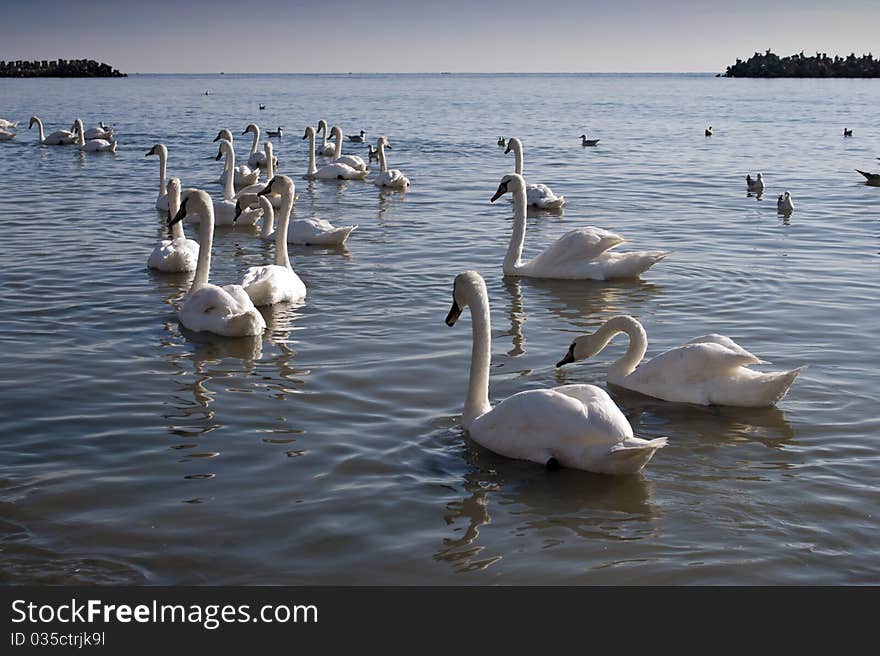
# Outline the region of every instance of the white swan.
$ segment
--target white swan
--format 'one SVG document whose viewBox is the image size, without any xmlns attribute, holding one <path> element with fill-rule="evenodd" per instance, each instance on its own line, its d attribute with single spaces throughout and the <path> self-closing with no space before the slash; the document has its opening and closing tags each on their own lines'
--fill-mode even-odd
<svg viewBox="0 0 880 656">
<path fill-rule="evenodd" d="M 315 131 L 311 126 L 307 126 L 303 139 L 310 139 L 309 167 L 307 172 L 303 177 L 307 179 L 357 179 L 361 180 L 365 179 L 368 173 L 367 171 L 358 171 L 345 164 L 335 162 L 324 166 L 319 169 L 316 167 L 315 152 L 315 148 L 316 136 Z"/>
<path fill-rule="evenodd" d="M 196 268 L 199 254 L 199 245 L 196 241 L 186 238 L 183 228 L 183 223 L 179 221 L 170 226 L 170 239 L 163 240 L 156 245 L 148 260 L 148 267 L 165 272 L 185 272 L 192 271 Z M 169 216 L 174 216 L 180 209 L 181 184 L 179 178 L 171 178 L 167 185 L 167 193 L 165 197 L 169 208 Z"/>
<path fill-rule="evenodd" d="M 786 191 L 778 197 L 777 202 L 777 208 L 778 212 L 784 213 L 788 213 L 792 212 L 794 208 L 793 201 L 791 195 L 789 191 Z"/>
<path fill-rule="evenodd" d="M 259 211 L 247 211 L 241 219 L 236 220 L 236 207 L 234 182 L 235 156 L 232 144 L 225 139 L 221 139 L 219 145 L 218 152 L 215 159 L 219 161 L 225 154 L 223 199 L 213 202 L 214 219 L 217 225 L 230 226 L 237 222 L 246 225 L 254 225 L 259 217 Z M 191 212 L 190 217 L 191 222 L 197 222 L 200 215 Z"/>
<path fill-rule="evenodd" d="M 38 135 L 39 143 L 46 145 L 71 145 L 77 143 L 77 136 L 74 132 L 65 130 L 59 130 L 54 132 L 47 136 L 44 136 L 44 131 L 43 124 L 40 118 L 36 116 L 31 116 L 29 123 L 29 129 L 36 123 L 38 126 Z"/>
<path fill-rule="evenodd" d="M 18 121 L 13 122 L 6 119 L 0 119 L 0 129 L 8 131 L 14 129 L 18 127 Z"/>
<path fill-rule="evenodd" d="M 527 184 L 526 191 L 528 205 L 544 209 L 557 209 L 563 207 L 566 199 L 562 196 L 556 196 L 550 188 L 542 184 Z M 523 153 L 521 141 L 515 137 L 509 138 L 505 154 L 509 153 L 512 149 L 515 155 L 515 172 L 522 176 L 523 174 Z"/>
<path fill-rule="evenodd" d="M 509 397 L 493 408 L 489 403 L 488 390 L 491 350 L 489 300 L 484 281 L 477 271 L 466 271 L 455 277 L 452 307 L 446 319 L 446 324 L 453 327 L 465 306 L 470 308 L 472 319 L 472 351 L 468 389 L 461 421 L 464 428 L 475 442 L 503 456 L 535 462 L 554 469 L 561 466 L 608 474 L 628 474 L 640 471 L 660 447 L 666 446 L 666 437 L 646 440 L 635 437 L 628 421 L 606 392 L 593 385 L 568 385 L 545 389 L 523 391 Z"/>
<path fill-rule="evenodd" d="M 336 153 L 336 146 L 332 143 L 328 143 L 327 133 L 328 131 L 328 123 L 323 119 L 319 119 L 317 126 L 317 133 L 321 134 L 322 138 L 322 143 L 314 149 L 316 155 L 327 156 L 333 157 Z"/>
<path fill-rule="evenodd" d="M 757 372 L 746 367 L 753 364 L 767 364 L 725 336 L 714 334 L 698 337 L 682 345 L 668 350 L 641 364 L 647 348 L 647 338 L 643 326 L 633 317 L 624 315 L 611 318 L 593 333 L 576 338 L 557 367 L 598 354 L 621 331 L 630 337 L 627 352 L 610 366 L 607 377 L 609 383 L 668 401 L 709 405 L 722 405 L 746 407 L 761 407 L 773 405 L 783 398 L 803 367 L 783 372 Z"/>
<path fill-rule="evenodd" d="M 98 126 L 85 130 L 83 137 L 87 140 L 100 139 L 108 140 L 112 140 L 114 131 L 112 127 L 104 126 L 103 122 L 101 121 Z"/>
<path fill-rule="evenodd" d="M 521 175 L 513 173 L 504 176 L 491 202 L 509 191 L 514 195 L 514 229 L 503 265 L 504 275 L 543 278 L 605 280 L 619 278 L 635 278 L 666 256 L 667 252 L 658 251 L 619 253 L 608 251 L 625 241 L 620 235 L 595 227 L 578 228 L 568 232 L 551 244 L 537 256 L 525 262 L 521 260 L 526 228 L 526 200 L 525 183 Z"/>
<path fill-rule="evenodd" d="M 253 170 L 246 165 L 237 165 L 234 170 L 234 176 L 233 183 L 235 187 L 253 185 L 259 183 L 260 172 L 259 168 Z M 217 142 L 224 138 L 233 145 L 233 136 L 230 130 L 224 128 L 219 131 L 213 142 Z M 225 172 L 217 179 L 220 184 L 225 184 Z"/>
<path fill-rule="evenodd" d="M 391 149 L 392 148 L 386 137 L 382 136 L 377 141 L 377 148 L 378 158 L 380 165 L 380 172 L 372 182 L 379 187 L 385 187 L 405 190 L 409 187 L 410 183 L 409 179 L 398 169 L 388 169 L 386 160 L 385 149 Z"/>
<path fill-rule="evenodd" d="M 76 128 L 77 140 L 77 145 L 81 151 L 90 152 L 108 152 L 115 153 L 117 149 L 118 141 L 110 141 L 103 139 L 93 139 L 86 141 L 84 136 L 83 125 L 81 119 L 76 118 L 74 123 Z"/>
<path fill-rule="evenodd" d="M 764 189 L 764 182 L 762 173 L 757 173 L 757 179 L 753 180 L 749 174 L 746 175 L 747 189 L 748 191 L 759 195 L 763 193 Z"/>
<path fill-rule="evenodd" d="M 345 164 L 358 171 L 367 171 L 367 165 L 361 157 L 353 155 L 342 155 L 343 145 L 343 132 L 341 128 L 334 125 L 331 129 L 331 138 L 335 138 L 336 147 L 335 150 L 336 156 L 332 163 Z"/>
<path fill-rule="evenodd" d="M 247 164 L 252 167 L 266 168 L 265 153 L 258 151 L 260 135 L 260 129 L 255 123 L 250 123 L 241 135 L 245 135 L 249 133 L 253 133 L 253 140 Z"/>
<path fill-rule="evenodd" d="M 145 157 L 156 155 L 159 157 L 160 170 L 159 191 L 155 205 L 157 210 L 166 212 L 169 211 L 169 201 L 166 189 L 167 189 L 166 179 L 167 169 L 167 147 L 163 144 L 159 143 L 154 145 L 148 153 L 146 153 Z"/>
<path fill-rule="evenodd" d="M 209 277 L 214 226 L 213 204 L 209 195 L 204 191 L 188 189 L 183 192 L 181 206 L 177 213 L 169 219 L 169 227 L 184 219 L 189 212 L 196 212 L 201 218 L 199 229 L 200 250 L 195 275 L 189 291 L 178 313 L 181 323 L 187 328 L 194 331 L 204 331 L 231 337 L 261 335 L 267 324 L 243 288 L 238 285 L 216 286 L 208 282 Z"/>
<path fill-rule="evenodd" d="M 8 131 L 4 128 L 0 128 L 0 141 L 7 141 L 15 138 L 16 134 L 13 132 Z"/>
<path fill-rule="evenodd" d="M 293 244 L 336 246 L 343 245 L 349 236 L 358 226 L 352 225 L 336 228 L 328 220 L 310 219 L 299 219 L 289 222 L 287 242 Z M 259 202 L 262 212 L 261 238 L 268 241 L 275 240 L 274 215 L 271 204 L 266 200 L 269 194 L 279 194 L 286 204 L 287 194 L 295 199 L 295 187 L 293 181 L 287 176 L 280 175 L 271 180 L 264 191 L 264 195 L 251 194 L 240 198 L 237 203 L 236 213 L 241 211 L 246 207 L 252 207 L 255 202 Z M 265 208 L 269 203 L 269 211 Z"/>
<path fill-rule="evenodd" d="M 267 141 L 264 145 L 264 151 L 267 163 L 266 166 L 267 180 L 271 180 L 275 176 L 273 148 L 271 142 Z M 266 185 L 258 183 L 243 188 L 237 191 L 234 196 L 233 200 L 238 200 L 244 196 L 255 195 L 264 189 Z M 267 197 L 273 208 L 278 209 L 281 207 L 282 199 L 278 193 L 272 193 Z"/>
<path fill-rule="evenodd" d="M 291 179 L 283 175 L 284 181 L 274 178 L 270 180 L 265 189 L 258 195 L 262 198 L 272 192 L 274 185 L 280 185 L 285 187 L 282 194 L 284 201 L 281 211 L 278 229 L 275 234 L 275 264 L 248 268 L 243 278 L 242 287 L 256 306 L 272 305 L 280 302 L 300 300 L 306 297 L 306 286 L 293 270 L 289 258 L 287 244 L 288 225 L 293 205 L 294 185 Z M 272 213 L 271 204 L 264 200 L 264 208 Z"/>
</svg>

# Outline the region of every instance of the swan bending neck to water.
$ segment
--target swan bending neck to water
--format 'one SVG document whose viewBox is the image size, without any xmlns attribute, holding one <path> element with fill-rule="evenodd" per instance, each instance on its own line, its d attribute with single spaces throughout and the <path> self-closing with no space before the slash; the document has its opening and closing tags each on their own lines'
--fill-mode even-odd
<svg viewBox="0 0 880 656">
<path fill-rule="evenodd" d="M 309 162 L 309 167 L 307 172 L 303 177 L 307 179 L 357 179 L 364 180 L 368 172 L 365 170 L 359 171 L 346 164 L 336 162 L 323 166 L 319 170 L 316 166 L 315 152 L 316 136 L 314 128 L 308 126 L 302 139 L 309 139 L 310 143 Z"/>
<path fill-rule="evenodd" d="M 159 143 L 154 145 L 148 153 L 146 153 L 145 157 L 156 155 L 159 157 L 160 170 L 159 181 L 159 191 L 155 205 L 156 209 L 160 211 L 170 211 L 169 201 L 166 189 L 168 185 L 166 181 L 167 169 L 167 147 L 163 144 Z"/>
<path fill-rule="evenodd" d="M 116 153 L 118 141 L 109 141 L 105 139 L 93 139 L 86 141 L 84 134 L 83 125 L 80 118 L 76 118 L 74 123 L 77 136 L 77 145 L 80 150 L 87 152 L 107 152 Z"/>
<path fill-rule="evenodd" d="M 568 385 L 545 389 L 524 391 L 510 396 L 493 408 L 488 399 L 489 372 L 491 361 L 491 334 L 489 300 L 484 281 L 476 271 L 467 271 L 456 276 L 453 291 L 453 303 L 446 320 L 447 325 L 453 326 L 466 306 L 472 315 L 472 350 L 468 389 L 462 416 L 462 425 L 475 442 L 503 456 L 535 462 L 553 469 L 563 466 L 606 474 L 628 474 L 640 471 L 659 448 L 665 446 L 667 437 L 646 440 L 635 437 L 628 421 L 606 392 L 592 385 Z"/>
<path fill-rule="evenodd" d="M 29 123 L 29 129 L 36 123 L 38 127 L 38 139 L 40 144 L 47 145 L 71 145 L 77 143 L 77 134 L 71 131 L 63 130 L 59 130 L 52 133 L 48 137 L 44 136 L 44 131 L 43 124 L 40 118 L 36 116 L 31 116 Z"/>
<path fill-rule="evenodd" d="M 293 270 L 289 258 L 287 243 L 288 229 L 295 191 L 294 182 L 288 176 L 276 176 L 270 180 L 264 189 L 257 193 L 264 211 L 271 214 L 272 208 L 267 196 L 272 193 L 280 193 L 283 200 L 278 228 L 275 234 L 275 263 L 271 265 L 250 267 L 245 274 L 241 285 L 256 306 L 272 305 L 280 302 L 300 300 L 306 296 L 306 286 Z"/>
<path fill-rule="evenodd" d="M 192 271 L 196 269 L 199 253 L 199 245 L 196 241 L 186 238 L 183 228 L 183 223 L 179 221 L 171 225 L 169 239 L 160 241 L 155 247 L 148 260 L 149 268 L 171 273 Z M 172 178 L 168 181 L 166 199 L 169 210 L 169 216 L 173 216 L 179 211 L 180 205 L 181 186 L 179 178 Z"/>
<path fill-rule="evenodd" d="M 527 184 L 526 191 L 528 205 L 544 209 L 557 209 L 563 207 L 566 199 L 562 196 L 556 196 L 550 188 L 543 184 Z M 505 153 L 506 154 L 513 151 L 515 155 L 515 172 L 521 176 L 523 175 L 523 148 L 520 140 L 515 137 L 510 137 Z"/>
<path fill-rule="evenodd" d="M 210 197 L 205 191 L 186 189 L 182 195 L 180 208 L 169 220 L 169 227 L 183 220 L 189 212 L 196 212 L 201 218 L 199 225 L 199 237 L 200 247 L 195 275 L 189 291 L 179 311 L 180 322 L 187 328 L 194 331 L 204 331 L 231 337 L 260 335 L 266 327 L 265 321 L 243 288 L 238 285 L 217 286 L 209 283 L 209 278 L 214 227 L 214 208 Z"/>
<path fill-rule="evenodd" d="M 621 236 L 596 227 L 577 228 L 566 233 L 532 259 L 522 262 L 522 255 L 526 226 L 526 186 L 523 177 L 515 173 L 504 176 L 491 202 L 510 192 L 514 195 L 514 228 L 503 265 L 504 275 L 544 278 L 604 280 L 622 278 L 635 278 L 666 256 L 668 252 L 656 251 L 621 253 L 609 251 L 626 240 Z"/>
<path fill-rule="evenodd" d="M 409 179 L 398 169 L 388 169 L 385 150 L 392 148 L 386 137 L 382 136 L 377 141 L 377 150 L 380 167 L 380 173 L 374 180 L 374 184 L 380 187 L 384 187 L 405 190 L 409 187 L 410 183 Z"/>
<path fill-rule="evenodd" d="M 763 407 L 773 405 L 783 398 L 803 367 L 783 372 L 759 372 L 749 369 L 747 365 L 768 364 L 741 347 L 728 337 L 716 334 L 697 337 L 680 346 L 668 350 L 643 363 L 648 343 L 644 327 L 630 315 L 612 317 L 593 333 L 578 337 L 572 343 L 566 355 L 556 367 L 599 354 L 618 333 L 625 333 L 629 338 L 628 348 L 624 354 L 609 366 L 607 377 L 609 383 L 667 401 L 711 405 L 722 405 L 746 407 Z"/>
</svg>

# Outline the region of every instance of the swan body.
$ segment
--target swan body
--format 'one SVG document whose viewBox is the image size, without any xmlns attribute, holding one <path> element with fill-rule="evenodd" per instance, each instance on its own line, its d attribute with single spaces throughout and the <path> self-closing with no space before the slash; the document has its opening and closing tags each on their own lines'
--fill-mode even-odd
<svg viewBox="0 0 880 656">
<path fill-rule="evenodd" d="M 503 456 L 535 462 L 553 468 L 562 466 L 606 474 L 631 474 L 641 470 L 658 449 L 666 445 L 667 437 L 645 440 L 635 437 L 627 419 L 605 391 L 591 385 L 568 385 L 545 389 L 523 391 L 509 397 L 493 408 L 488 401 L 488 385 L 491 354 L 490 319 L 488 296 L 483 278 L 475 271 L 465 271 L 455 278 L 452 307 L 446 319 L 447 325 L 454 326 L 464 307 L 469 307 L 472 318 L 472 352 L 468 391 L 462 415 L 462 425 L 475 442 Z"/>
<path fill-rule="evenodd" d="M 766 363 L 741 347 L 728 337 L 714 334 L 702 336 L 659 354 L 647 362 L 641 363 L 647 348 L 647 338 L 643 326 L 633 317 L 623 315 L 609 319 L 595 332 L 575 339 L 565 357 L 556 366 L 597 355 L 620 332 L 626 333 L 630 340 L 627 352 L 610 366 L 607 377 L 609 383 L 667 401 L 709 405 L 722 405 L 746 407 L 763 407 L 773 405 L 782 399 L 803 368 L 780 372 L 760 372 L 749 369 L 749 365 Z"/>
<path fill-rule="evenodd" d="M 600 139 L 587 139 L 586 135 L 583 133 L 580 137 L 582 141 L 582 146 L 586 147 L 590 147 L 595 146 L 599 143 Z"/>
<path fill-rule="evenodd" d="M 525 182 L 521 176 L 515 173 L 504 176 L 493 198 L 493 202 L 509 191 L 514 195 L 514 229 L 503 266 L 504 275 L 559 279 L 582 279 L 603 280 L 623 278 L 635 278 L 666 256 L 668 252 L 658 251 L 619 253 L 609 251 L 626 240 L 619 235 L 597 227 L 578 228 L 568 232 L 551 244 L 538 255 L 530 260 L 523 262 L 521 258 L 526 226 L 526 201 Z"/>
<path fill-rule="evenodd" d="M 258 148 L 260 136 L 260 129 L 256 124 L 252 123 L 247 126 L 242 135 L 252 133 L 253 135 L 252 147 L 247 162 L 248 166 L 255 167 L 265 168 L 265 156 L 264 152 L 259 152 Z"/>
<path fill-rule="evenodd" d="M 367 165 L 361 157 L 352 155 L 342 155 L 343 143 L 343 133 L 341 127 L 335 126 L 331 130 L 331 138 L 335 138 L 336 147 L 335 150 L 336 156 L 333 162 L 335 164 L 345 164 L 358 171 L 367 171 Z"/>
<path fill-rule="evenodd" d="M 859 173 L 866 179 L 866 184 L 873 186 L 880 186 L 880 173 L 864 172 L 866 171 L 856 170 Z"/>
<path fill-rule="evenodd" d="M 764 190 L 764 182 L 762 173 L 758 173 L 756 179 L 752 179 L 749 173 L 746 177 L 747 186 L 747 190 L 752 193 L 758 194 L 762 194 Z"/>
<path fill-rule="evenodd" d="M 56 131 L 45 137 L 44 132 L 43 124 L 40 118 L 36 116 L 31 116 L 29 123 L 29 129 L 36 123 L 38 127 L 38 135 L 39 143 L 46 145 L 72 145 L 77 143 L 77 136 L 73 131 L 62 130 Z"/>
<path fill-rule="evenodd" d="M 146 153 L 145 157 L 156 155 L 159 157 L 160 170 L 159 191 L 155 205 L 157 210 L 165 212 L 169 212 L 169 201 L 167 193 L 166 175 L 167 173 L 167 147 L 163 144 L 158 144 L 154 145 L 148 153 Z"/>
<path fill-rule="evenodd" d="M 238 285 L 217 286 L 209 283 L 211 252 L 214 228 L 213 204 L 209 195 L 203 191 L 189 189 L 183 192 L 181 206 L 177 213 L 169 219 L 169 227 L 180 221 L 192 210 L 200 216 L 199 233 L 200 250 L 195 275 L 189 291 L 178 312 L 181 323 L 190 330 L 210 332 L 215 334 L 232 337 L 260 335 L 266 327 L 265 321 L 243 288 Z"/>
<path fill-rule="evenodd" d="M 6 130 L 8 131 L 14 129 L 18 127 L 18 121 L 13 122 L 6 119 L 0 119 L 0 129 Z"/>
<path fill-rule="evenodd" d="M 316 131 L 322 135 L 322 143 L 314 149 L 316 155 L 335 157 L 336 153 L 336 145 L 332 143 L 328 143 L 327 133 L 328 129 L 328 123 L 323 119 L 319 119 Z"/>
<path fill-rule="evenodd" d="M 377 150 L 380 167 L 380 172 L 373 181 L 376 186 L 405 190 L 409 187 L 410 183 L 409 179 L 398 169 L 388 169 L 386 160 L 385 149 L 392 149 L 386 137 L 382 136 L 377 140 Z"/>
<path fill-rule="evenodd" d="M 315 159 L 315 150 L 316 134 L 314 129 L 310 126 L 308 126 L 302 139 L 310 139 L 310 147 L 309 168 L 303 178 L 310 179 L 357 179 L 362 180 L 366 178 L 368 172 L 366 170 L 360 171 L 354 169 L 346 164 L 336 162 L 323 166 L 319 170 L 316 166 Z"/>
<path fill-rule="evenodd" d="M 108 140 L 112 140 L 114 131 L 112 127 L 107 127 L 103 125 L 103 122 L 100 122 L 99 126 L 91 128 L 85 131 L 83 135 L 86 140 L 101 139 Z"/>
<path fill-rule="evenodd" d="M 271 180 L 275 176 L 274 163 L 275 159 L 271 142 L 267 141 L 264 145 L 264 151 L 266 158 L 267 166 L 266 170 L 267 176 L 267 180 Z M 237 200 L 244 196 L 257 194 L 265 188 L 265 185 L 259 183 L 242 188 L 237 191 L 232 200 Z M 275 209 L 280 209 L 282 201 L 282 197 L 277 193 L 270 193 L 267 197 L 271 205 Z"/>
<path fill-rule="evenodd" d="M 277 191 L 276 187 L 282 187 L 281 195 L 284 200 L 278 228 L 275 234 L 275 263 L 270 265 L 250 267 L 243 277 L 242 286 L 255 306 L 273 305 L 280 302 L 300 300 L 306 296 L 306 286 L 293 270 L 290 263 L 287 245 L 288 228 L 295 190 L 293 181 L 288 176 L 278 176 L 271 179 L 264 190 L 259 195 L 265 212 L 272 212 L 271 203 L 264 196 Z"/>
<path fill-rule="evenodd" d="M 366 131 L 360 129 L 360 133 L 357 135 L 349 135 L 347 139 L 351 142 L 360 143 L 364 143 L 366 140 Z"/>
<path fill-rule="evenodd" d="M 542 209 L 557 209 L 564 206 L 565 200 L 563 196 L 556 196 L 550 188 L 543 184 L 528 184 L 526 187 L 526 195 L 528 205 Z M 523 174 L 523 151 L 521 141 L 515 137 L 510 137 L 505 153 L 506 154 L 513 150 L 515 157 L 515 172 L 522 176 Z"/>
<path fill-rule="evenodd" d="M 233 183 L 235 187 L 254 185 L 259 182 L 260 172 L 259 168 L 252 170 L 248 165 L 237 165 L 234 170 L 234 174 Z M 230 130 L 224 128 L 219 131 L 213 142 L 217 142 L 225 138 L 231 145 L 233 142 L 233 136 Z M 225 172 L 217 179 L 220 184 L 225 184 Z"/>
<path fill-rule="evenodd" d="M 115 153 L 117 149 L 118 141 L 109 141 L 105 139 L 93 139 L 86 141 L 84 136 L 83 125 L 81 119 L 77 118 L 74 123 L 76 128 L 77 140 L 77 145 L 81 151 L 88 152 L 108 152 Z"/>
<path fill-rule="evenodd" d="M 7 141 L 15 138 L 16 134 L 3 128 L 0 128 L 0 141 Z"/>
<path fill-rule="evenodd" d="M 191 239 L 187 239 L 184 233 L 182 222 L 178 221 L 172 225 L 170 239 L 160 241 L 155 247 L 148 260 L 149 268 L 171 273 L 192 271 L 196 269 L 199 253 L 199 244 Z M 181 187 L 179 178 L 172 178 L 168 181 L 166 198 L 169 206 L 169 215 L 173 216 L 179 211 Z"/>
<path fill-rule="evenodd" d="M 225 139 L 221 139 L 219 145 L 218 152 L 215 159 L 219 161 L 225 154 L 223 199 L 213 202 L 214 221 L 217 225 L 230 226 L 236 223 L 244 225 L 254 225 L 259 217 L 259 211 L 248 210 L 243 216 L 237 219 L 234 182 L 235 156 L 232 144 Z M 191 212 L 188 216 L 191 222 L 198 222 L 200 214 Z"/>
<path fill-rule="evenodd" d="M 793 201 L 791 195 L 789 191 L 786 191 L 778 197 L 777 204 L 777 209 L 779 212 L 788 213 L 792 212 L 794 208 Z"/>
</svg>

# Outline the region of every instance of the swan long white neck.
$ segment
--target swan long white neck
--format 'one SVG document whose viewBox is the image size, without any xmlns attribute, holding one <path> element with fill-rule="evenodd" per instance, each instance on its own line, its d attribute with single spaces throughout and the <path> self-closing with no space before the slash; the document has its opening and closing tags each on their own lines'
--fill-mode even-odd
<svg viewBox="0 0 880 656">
<path fill-rule="evenodd" d="M 235 193 L 234 184 L 235 159 L 234 150 L 230 142 L 220 147 L 224 148 L 226 157 L 224 167 L 224 187 L 223 194 L 224 200 L 230 201 L 234 200 Z"/>
<path fill-rule="evenodd" d="M 189 293 L 191 294 L 208 284 L 211 261 L 211 255 L 214 227 L 214 219 L 213 204 L 205 201 L 202 195 L 189 198 L 189 203 L 194 203 L 197 211 L 201 218 L 199 225 L 199 253 L 195 275 Z"/>
<path fill-rule="evenodd" d="M 334 126 L 331 131 L 331 134 L 335 135 L 335 151 L 334 158 L 338 159 L 342 156 L 343 140 L 343 134 L 342 129 L 337 126 Z"/>
<path fill-rule="evenodd" d="M 466 430 L 476 419 L 492 409 L 488 397 L 488 388 L 491 352 L 490 313 L 488 295 L 484 283 L 481 281 L 468 289 L 468 304 L 472 319 L 472 347 L 471 362 L 467 395 L 462 415 L 462 424 Z"/>
<path fill-rule="evenodd" d="M 630 316 L 617 316 L 609 320 L 595 332 L 595 338 L 601 345 L 597 352 L 601 352 L 613 338 L 617 334 L 622 332 L 628 334 L 629 342 L 626 352 L 609 367 L 608 377 L 611 382 L 622 379 L 632 373 L 643 359 L 647 349 L 647 336 L 641 324 Z"/>
<path fill-rule="evenodd" d="M 385 152 L 385 145 L 384 140 L 380 139 L 378 143 L 378 157 L 380 165 L 380 172 L 387 172 L 387 164 Z"/>
<path fill-rule="evenodd" d="M 166 193 L 167 185 L 166 179 L 167 171 L 167 149 L 163 146 L 158 153 L 159 157 L 160 169 L 159 196 L 160 196 Z M 176 210 L 171 214 L 172 218 L 176 212 Z M 179 202 L 179 195 L 178 200 Z"/>
<path fill-rule="evenodd" d="M 273 206 L 267 197 L 260 197 L 260 204 L 263 211 L 262 217 L 261 238 L 266 239 L 273 233 L 275 219 Z M 266 200 L 265 204 L 262 199 Z"/>
<path fill-rule="evenodd" d="M 294 202 L 295 188 L 293 182 L 289 180 L 289 184 L 285 184 L 282 193 L 282 205 L 279 211 L 280 215 L 278 227 L 275 233 L 275 264 L 289 269 L 292 269 L 289 258 L 287 240 L 288 229 L 292 210 Z"/>
<path fill-rule="evenodd" d="M 176 185 L 169 181 L 167 188 L 169 211 L 169 216 L 174 217 L 178 212 L 180 205 L 180 188 L 179 181 Z M 185 235 L 183 227 L 183 221 L 179 221 L 172 226 L 171 231 L 171 236 L 172 240 L 185 239 Z"/>
<path fill-rule="evenodd" d="M 322 153 L 324 148 L 325 148 L 327 144 L 327 123 L 322 119 L 319 123 L 319 128 L 318 128 L 321 133 L 322 137 Z M 314 150 L 315 145 L 314 141 L 312 144 L 313 150 Z"/>
<path fill-rule="evenodd" d="M 80 119 L 77 118 L 74 123 L 74 128 L 77 135 L 77 146 L 82 149 L 85 146 L 84 129 L 83 125 Z"/>
<path fill-rule="evenodd" d="M 271 142 L 267 141 L 264 145 L 264 151 L 267 162 L 266 166 L 267 176 L 267 181 L 271 181 L 275 174 L 274 166 L 273 147 Z"/>
<path fill-rule="evenodd" d="M 527 198 L 524 184 L 520 184 L 513 188 L 514 212 L 514 225 L 510 243 L 503 264 L 503 269 L 505 273 L 514 271 L 522 265 L 521 259 L 525 236 L 526 226 L 526 214 Z"/>
<path fill-rule="evenodd" d="M 522 146 L 520 140 L 514 137 L 509 140 L 508 144 L 515 154 L 515 173 L 523 176 L 523 155 Z"/>
<path fill-rule="evenodd" d="M 307 174 L 308 177 L 314 176 L 317 172 L 315 152 L 316 142 L 316 136 L 315 131 L 310 128 L 307 132 L 310 140 L 309 159 L 309 166 Z"/>
<path fill-rule="evenodd" d="M 253 140 L 250 155 L 254 155 L 257 151 L 260 134 L 260 130 L 258 126 L 252 123 L 253 131 Z"/>
<path fill-rule="evenodd" d="M 38 136 L 40 144 L 44 143 L 45 139 L 44 133 L 44 129 L 42 121 L 39 117 L 34 117 L 35 122 L 38 126 Z"/>
</svg>

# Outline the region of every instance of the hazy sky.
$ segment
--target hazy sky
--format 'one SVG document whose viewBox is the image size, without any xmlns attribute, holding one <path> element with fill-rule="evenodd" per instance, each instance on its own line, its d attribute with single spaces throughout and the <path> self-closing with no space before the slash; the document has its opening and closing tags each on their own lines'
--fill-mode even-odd
<svg viewBox="0 0 880 656">
<path fill-rule="evenodd" d="M 723 71 L 728 64 L 768 48 L 780 54 L 827 52 L 833 54 L 880 52 L 880 0 L 705 0 L 701 2 L 677 0 L 614 0 L 603 2 L 568 0 L 370 0 L 259 0 L 255 2 L 220 0 L 56 0 L 26 1 L 0 0 L 3 16 L 0 59 L 95 58 L 127 72 L 505 72 L 690 72 Z"/>
</svg>

